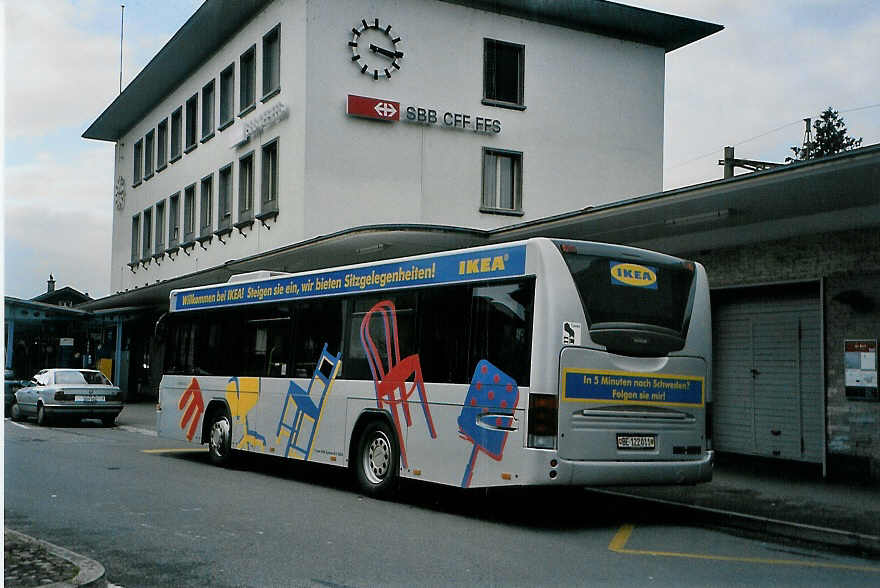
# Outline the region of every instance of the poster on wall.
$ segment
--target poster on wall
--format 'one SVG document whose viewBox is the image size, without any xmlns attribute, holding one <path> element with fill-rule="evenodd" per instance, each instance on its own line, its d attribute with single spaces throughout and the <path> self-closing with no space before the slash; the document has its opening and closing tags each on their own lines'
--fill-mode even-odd
<svg viewBox="0 0 880 588">
<path fill-rule="evenodd" d="M 877 339 L 873 340 L 845 340 L 845 380 L 846 396 L 848 400 L 879 401 L 877 373 L 878 369 L 877 358 Z"/>
</svg>

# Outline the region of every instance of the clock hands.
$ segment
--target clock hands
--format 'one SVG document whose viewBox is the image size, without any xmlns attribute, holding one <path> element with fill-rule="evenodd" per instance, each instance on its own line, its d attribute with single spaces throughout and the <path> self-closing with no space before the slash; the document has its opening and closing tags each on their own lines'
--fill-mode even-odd
<svg viewBox="0 0 880 588">
<path fill-rule="evenodd" d="M 370 45 L 370 49 L 372 52 L 380 54 L 392 59 L 401 58 L 404 56 L 403 52 L 397 51 L 391 51 L 383 48 L 371 43 Z"/>
</svg>

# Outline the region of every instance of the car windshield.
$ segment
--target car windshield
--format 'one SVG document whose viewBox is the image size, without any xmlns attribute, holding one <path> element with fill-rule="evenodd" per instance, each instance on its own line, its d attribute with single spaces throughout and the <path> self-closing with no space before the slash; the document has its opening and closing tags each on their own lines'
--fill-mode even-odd
<svg viewBox="0 0 880 588">
<path fill-rule="evenodd" d="M 109 381 L 101 372 L 85 371 L 78 371 L 72 370 L 70 371 L 58 371 L 55 375 L 55 383 L 68 385 L 75 384 L 111 385 Z"/>
</svg>

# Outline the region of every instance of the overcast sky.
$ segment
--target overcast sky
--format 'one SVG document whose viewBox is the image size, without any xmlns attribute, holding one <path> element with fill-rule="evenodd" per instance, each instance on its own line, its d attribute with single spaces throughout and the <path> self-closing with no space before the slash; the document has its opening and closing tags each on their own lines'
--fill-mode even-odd
<svg viewBox="0 0 880 588">
<path fill-rule="evenodd" d="M 113 199 L 113 144 L 81 139 L 81 134 L 118 94 L 119 71 L 120 2 L 116 0 L 33 0 L 6 2 L 3 31 L 4 131 L 4 294 L 28 299 L 44 292 L 51 272 L 59 288 L 67 285 L 96 297 L 108 295 Z M 623 3 L 724 25 L 723 31 L 666 55 L 664 189 L 669 189 L 721 178 L 722 170 L 717 164 L 725 145 L 735 145 L 737 157 L 781 162 L 803 138 L 803 117 L 816 117 L 829 104 L 841 112 L 852 136 L 864 138 L 863 147 L 880 141 L 880 2 L 865 0 L 634 0 Z M 201 4 L 201 0 L 126 0 L 123 85 L 130 81 Z"/>
</svg>

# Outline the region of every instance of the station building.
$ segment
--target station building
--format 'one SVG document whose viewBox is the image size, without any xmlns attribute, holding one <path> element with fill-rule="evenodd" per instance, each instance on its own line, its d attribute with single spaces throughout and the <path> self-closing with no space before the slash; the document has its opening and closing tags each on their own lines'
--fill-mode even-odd
<svg viewBox="0 0 880 588">
<path fill-rule="evenodd" d="M 154 394 L 161 368 L 148 360 L 159 352 L 152 329 L 173 288 L 226 281 L 233 274 L 262 269 L 290 272 L 539 236 L 553 236 L 637 245 L 695 259 L 707 266 L 713 290 L 715 345 L 713 372 L 715 445 L 720 451 L 803 462 L 880 479 L 880 405 L 870 387 L 849 385 L 851 352 L 863 359 L 866 377 L 880 326 L 880 148 L 870 147 L 837 156 L 662 193 L 664 54 L 717 32 L 720 26 L 597 0 L 394 1 L 207 1 L 82 136 L 116 143 L 111 295 L 83 306 L 93 312 L 120 312 L 119 323 L 141 370 L 115 375 L 131 396 Z"/>
</svg>

